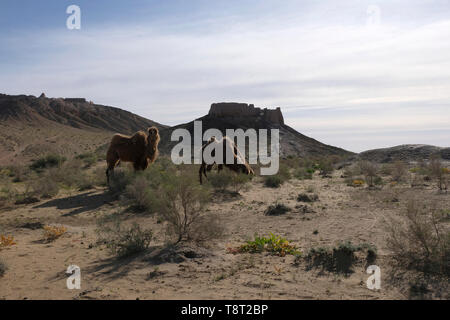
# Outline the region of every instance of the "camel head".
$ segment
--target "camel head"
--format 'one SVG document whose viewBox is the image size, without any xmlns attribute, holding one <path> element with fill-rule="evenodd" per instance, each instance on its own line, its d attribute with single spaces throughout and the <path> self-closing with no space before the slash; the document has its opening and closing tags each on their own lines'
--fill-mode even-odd
<svg viewBox="0 0 450 320">
<path fill-rule="evenodd" d="M 159 131 L 155 126 L 154 128 L 153 126 L 148 128 L 147 145 L 147 155 L 149 158 L 154 160 L 157 154 L 158 146 L 160 139 Z"/>
</svg>

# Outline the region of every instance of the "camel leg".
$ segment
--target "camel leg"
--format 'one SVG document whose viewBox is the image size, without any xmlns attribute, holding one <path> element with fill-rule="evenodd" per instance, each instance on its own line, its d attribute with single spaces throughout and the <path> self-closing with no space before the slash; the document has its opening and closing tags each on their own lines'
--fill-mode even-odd
<svg viewBox="0 0 450 320">
<path fill-rule="evenodd" d="M 202 183 L 202 175 L 205 173 L 206 176 L 205 169 L 206 166 L 205 163 L 202 163 L 202 164 L 199 170 L 199 180 L 201 185 Z"/>
<path fill-rule="evenodd" d="M 108 150 L 107 157 L 107 166 L 106 173 L 107 181 L 107 185 L 110 186 L 110 172 L 113 176 L 114 174 L 114 168 L 120 163 L 120 159 L 117 153 L 113 152 Z"/>
</svg>

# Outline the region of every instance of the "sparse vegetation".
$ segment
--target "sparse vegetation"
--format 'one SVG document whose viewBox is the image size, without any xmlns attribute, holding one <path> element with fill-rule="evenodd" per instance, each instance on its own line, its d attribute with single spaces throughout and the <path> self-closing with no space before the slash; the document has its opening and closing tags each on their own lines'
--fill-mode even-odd
<svg viewBox="0 0 450 320">
<path fill-rule="evenodd" d="M 265 215 L 272 216 L 282 215 L 290 211 L 291 209 L 285 205 L 281 203 L 276 203 L 272 205 L 271 205 L 266 209 L 265 214 Z"/>
<path fill-rule="evenodd" d="M 311 194 L 311 195 L 303 193 L 300 193 L 297 197 L 297 201 L 300 202 L 305 202 L 309 203 L 318 201 L 319 199 L 318 195 L 316 194 Z"/>
<path fill-rule="evenodd" d="M 271 232 L 268 237 L 261 237 L 256 234 L 254 236 L 254 240 L 250 240 L 246 243 L 236 248 L 228 248 L 227 251 L 234 254 L 239 253 L 261 253 L 265 251 L 279 256 L 283 257 L 288 254 L 289 255 L 301 256 L 301 251 L 298 250 L 297 247 L 291 244 L 284 238 L 278 235 L 275 235 Z"/>
<path fill-rule="evenodd" d="M 377 177 L 378 168 L 377 165 L 371 162 L 367 161 L 361 161 L 359 164 L 360 169 L 361 173 L 365 176 L 365 180 L 368 186 L 370 187 L 374 187 L 376 177 Z"/>
<path fill-rule="evenodd" d="M 109 249 L 111 253 L 119 258 L 122 258 L 142 252 L 148 249 L 153 238 L 153 232 L 149 229 L 142 229 L 139 224 L 135 223 L 128 227 L 123 225 L 121 221 L 117 218 L 116 218 L 111 221 L 100 221 L 97 231 L 99 235 L 99 239 L 98 242 L 105 243 L 107 248 Z"/>
<path fill-rule="evenodd" d="M 33 161 L 30 167 L 33 170 L 40 172 L 44 169 L 60 166 L 66 159 L 67 158 L 58 155 L 52 154 L 46 156 Z"/>
<path fill-rule="evenodd" d="M 283 182 L 281 178 L 280 177 L 276 175 L 271 175 L 273 176 L 265 176 L 264 181 L 264 185 L 267 187 L 273 188 L 277 188 L 280 187 Z"/>
<path fill-rule="evenodd" d="M 429 209 L 421 203 L 414 200 L 409 200 L 406 206 L 403 219 L 398 219 L 392 218 L 387 221 L 387 229 L 389 233 L 388 242 L 388 246 L 394 253 L 393 257 L 396 261 L 398 267 L 406 269 L 414 269 L 426 273 L 430 273 L 447 276 L 450 276 L 450 231 L 442 224 L 443 212 L 435 209 Z"/>
<path fill-rule="evenodd" d="M 331 248 L 325 247 L 312 248 L 305 257 L 308 269 L 319 267 L 330 272 L 333 272 L 347 274 L 353 272 L 352 268 L 355 262 L 360 260 L 355 253 L 360 252 L 365 253 L 365 259 L 367 263 L 372 263 L 376 260 L 377 252 L 376 247 L 372 245 L 364 243 L 359 245 L 354 245 L 349 241 L 339 243 L 336 247 Z"/>
<path fill-rule="evenodd" d="M 7 248 L 16 244 L 16 243 L 13 236 L 10 236 L 0 235 L 0 250 Z"/>
<path fill-rule="evenodd" d="M 67 229 L 65 226 L 59 226 L 45 225 L 43 228 L 43 236 L 45 241 L 50 242 L 55 240 L 59 238 L 64 234 L 66 233 Z"/>
<path fill-rule="evenodd" d="M 221 227 L 216 220 L 205 217 L 204 210 L 210 199 L 210 191 L 198 184 L 195 178 L 193 172 L 185 172 L 179 175 L 175 174 L 168 175 L 165 180 L 160 189 L 159 200 L 159 213 L 163 220 L 167 222 L 167 234 L 175 243 L 192 240 L 192 241 L 203 242 L 207 240 L 206 238 L 212 238 L 220 234 Z M 206 230 L 201 235 L 195 232 L 204 228 Z M 213 231 L 208 234 L 207 230 Z"/>
</svg>

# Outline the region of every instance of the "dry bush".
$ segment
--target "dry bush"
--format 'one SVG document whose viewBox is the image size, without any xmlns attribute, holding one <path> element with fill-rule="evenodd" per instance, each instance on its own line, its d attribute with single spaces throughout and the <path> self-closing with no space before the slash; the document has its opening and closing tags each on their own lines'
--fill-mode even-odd
<svg viewBox="0 0 450 320">
<path fill-rule="evenodd" d="M 275 216 L 282 215 L 290 211 L 291 211 L 291 209 L 282 203 L 276 203 L 274 204 L 269 206 L 265 211 L 265 215 L 271 216 Z"/>
<path fill-rule="evenodd" d="M 404 269 L 413 269 L 427 273 L 450 276 L 450 233 L 448 227 L 445 227 L 442 217 L 442 212 L 434 209 L 429 210 L 425 206 L 421 206 L 418 201 L 413 200 L 409 200 L 407 204 L 403 219 L 396 219 L 392 218 L 387 221 L 387 228 L 389 233 L 388 242 L 389 248 L 393 251 L 395 260 L 398 266 Z"/>
<path fill-rule="evenodd" d="M 155 191 L 150 188 L 147 178 L 143 175 L 137 176 L 126 186 L 124 196 L 124 202 L 129 205 L 130 205 L 135 209 L 139 211 L 152 211 L 155 206 Z"/>
<path fill-rule="evenodd" d="M 232 183 L 233 178 L 231 172 L 227 172 L 223 170 L 215 174 L 209 175 L 208 183 L 212 186 L 212 188 L 217 191 L 222 192 L 228 189 Z"/>
<path fill-rule="evenodd" d="M 367 161 L 362 161 L 358 164 L 362 174 L 365 176 L 365 180 L 369 187 L 373 187 L 375 183 L 377 175 L 378 170 L 378 166 L 374 163 Z"/>
<path fill-rule="evenodd" d="M 0 208 L 4 206 L 6 206 L 14 202 L 16 198 L 18 193 L 17 191 L 8 180 L 3 180 L 3 178 L 0 182 Z"/>
<path fill-rule="evenodd" d="M 57 195 L 59 191 L 59 186 L 55 179 L 49 174 L 47 174 L 37 179 L 26 182 L 26 188 L 25 197 L 34 197 L 47 198 L 51 198 Z"/>
<path fill-rule="evenodd" d="M 4 249 L 16 244 L 16 243 L 13 236 L 10 236 L 0 235 L 0 250 Z"/>
<path fill-rule="evenodd" d="M 113 219 L 100 220 L 98 224 L 97 232 L 99 236 L 98 241 L 100 243 L 105 243 L 111 253 L 119 258 L 122 258 L 142 252 L 148 249 L 153 238 L 153 232 L 149 229 L 142 229 L 137 223 L 133 223 L 130 227 L 123 226 L 121 221 L 117 217 L 113 217 Z"/>
<path fill-rule="evenodd" d="M 430 162 L 429 165 L 429 170 L 433 178 L 437 179 L 437 186 L 441 191 L 443 190 L 447 190 L 448 188 L 448 178 L 450 171 L 446 168 L 443 165 L 441 160 L 437 157 L 433 157 Z"/>
<path fill-rule="evenodd" d="M 62 236 L 62 235 L 66 233 L 67 229 L 66 227 L 62 226 L 55 226 L 47 225 L 43 227 L 43 236 L 45 241 L 50 242 L 55 240 Z"/>
<path fill-rule="evenodd" d="M 238 192 L 248 190 L 250 181 L 252 180 L 252 176 L 251 175 L 241 174 L 232 174 L 232 179 L 231 186 L 232 188 L 235 193 L 240 193 Z"/>
<path fill-rule="evenodd" d="M 10 172 L 10 177 L 13 177 L 13 182 L 23 182 L 29 179 L 30 173 L 30 172 L 29 168 L 22 165 L 15 165 L 8 168 Z"/>
<path fill-rule="evenodd" d="M 402 182 L 405 178 L 408 172 L 408 167 L 406 163 L 402 161 L 397 161 L 393 163 L 391 167 L 391 174 L 393 181 L 400 182 Z"/>
<path fill-rule="evenodd" d="M 220 228 L 220 224 L 214 219 L 207 219 L 204 212 L 206 206 L 210 201 L 210 192 L 206 188 L 199 185 L 194 172 L 186 172 L 182 174 L 174 174 L 167 176 L 165 181 L 160 188 L 158 210 L 161 217 L 167 224 L 167 234 L 175 243 L 179 243 L 180 241 L 197 240 L 198 230 L 204 230 L 205 234 L 209 230 L 215 230 Z M 218 233 L 215 231 L 209 235 L 211 239 Z M 205 241 L 205 235 L 202 235 L 201 241 Z"/>
</svg>

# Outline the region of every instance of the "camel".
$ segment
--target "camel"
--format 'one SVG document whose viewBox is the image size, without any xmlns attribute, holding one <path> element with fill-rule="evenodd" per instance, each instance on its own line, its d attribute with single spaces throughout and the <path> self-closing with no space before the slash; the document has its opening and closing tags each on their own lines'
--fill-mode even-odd
<svg viewBox="0 0 450 320">
<path fill-rule="evenodd" d="M 133 136 L 128 136 L 121 134 L 116 134 L 112 137 L 111 142 L 106 155 L 107 167 L 106 173 L 108 185 L 109 185 L 110 173 L 114 173 L 114 169 L 120 162 L 120 161 L 133 163 L 134 170 L 145 170 L 148 166 L 150 164 L 154 162 L 158 156 L 158 146 L 160 139 L 159 132 L 156 127 L 153 126 L 148 128 L 148 136 L 145 132 L 141 131 L 136 132 Z"/>
<path fill-rule="evenodd" d="M 231 139 L 225 136 L 222 140 L 218 140 L 213 136 L 207 143 L 202 146 L 202 155 L 206 146 L 210 145 L 211 143 L 222 144 L 223 146 L 223 164 L 217 164 L 217 169 L 219 173 L 223 168 L 224 165 L 229 169 L 237 173 L 242 172 L 240 173 L 250 174 L 254 175 L 254 171 L 246 161 L 244 156 L 240 153 L 235 144 Z M 207 179 L 207 171 L 211 171 L 216 163 L 210 164 L 206 163 L 202 156 L 202 164 L 199 170 L 199 176 L 200 184 L 202 184 L 202 178 L 203 174 Z M 226 163 L 226 158 L 227 150 L 231 151 L 234 157 L 234 161 L 230 164 Z M 214 150 L 211 155 L 214 156 Z M 240 164 L 238 159 L 241 159 Z"/>
</svg>

